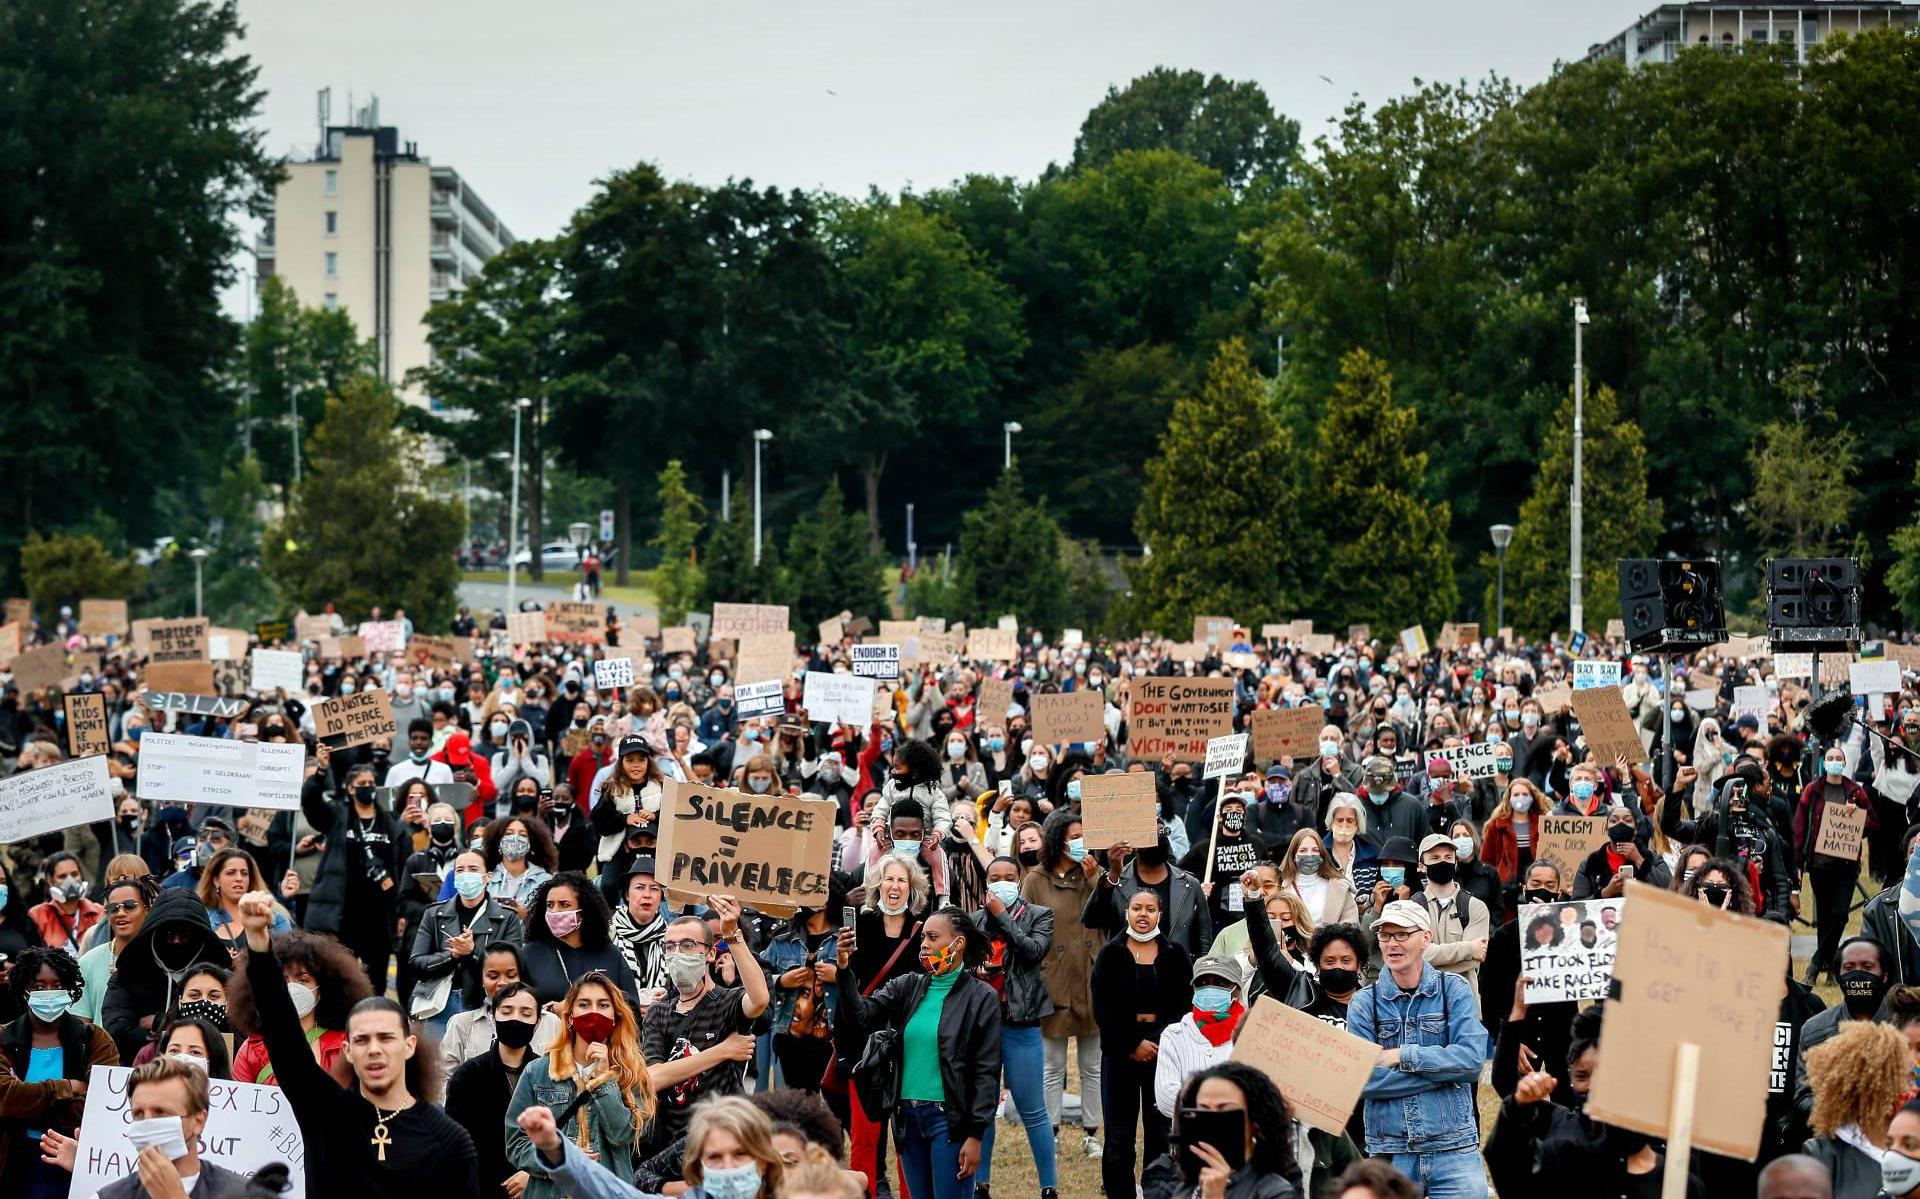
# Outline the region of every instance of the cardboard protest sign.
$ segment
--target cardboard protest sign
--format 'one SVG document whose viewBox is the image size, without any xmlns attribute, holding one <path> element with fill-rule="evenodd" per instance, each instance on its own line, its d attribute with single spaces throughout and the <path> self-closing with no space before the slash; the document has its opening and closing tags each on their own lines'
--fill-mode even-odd
<svg viewBox="0 0 1920 1199">
<path fill-rule="evenodd" d="M 836 646 L 845 638 L 845 628 L 841 618 L 834 617 L 820 623 L 817 630 L 818 639 L 821 644 L 828 646 Z"/>
<path fill-rule="evenodd" d="M 288 810 L 298 809 L 305 755 L 301 744 L 260 743 L 149 732 L 142 737 L 138 762 L 137 793 L 148 802 L 206 803 Z"/>
<path fill-rule="evenodd" d="M 451 638 L 417 633 L 407 643 L 405 651 L 406 660 L 417 667 L 430 667 L 437 670 L 450 671 L 459 663 L 458 652 Z"/>
<path fill-rule="evenodd" d="M 946 617 L 927 615 L 922 615 L 915 618 L 920 631 L 943 632 L 947 629 Z"/>
<path fill-rule="evenodd" d="M 712 624 L 708 637 L 737 639 L 753 634 L 767 634 L 789 631 L 788 606 L 782 605 L 739 603 L 714 603 L 712 614 Z"/>
<path fill-rule="evenodd" d="M 1337 648 L 1337 640 L 1333 633 L 1311 633 L 1299 639 L 1299 647 L 1302 652 L 1315 657 L 1331 656 Z"/>
<path fill-rule="evenodd" d="M 903 693 L 895 690 L 893 682 L 882 680 L 869 680 L 875 684 L 872 713 L 872 720 L 884 723 L 893 721 L 901 713 L 901 706 L 896 702 Z"/>
<path fill-rule="evenodd" d="M 1224 659 L 1227 666 L 1236 670 L 1257 669 L 1259 665 L 1258 655 L 1251 651 L 1237 651 L 1229 650 L 1224 655 Z"/>
<path fill-rule="evenodd" d="M 110 747 L 108 719 L 103 695 L 96 692 L 65 695 L 63 699 L 66 719 L 66 737 L 70 755 L 75 759 L 106 753 Z"/>
<path fill-rule="evenodd" d="M 1193 623 L 1192 641 L 1210 646 L 1223 649 L 1228 645 L 1234 622 L 1231 617 L 1213 616 L 1195 616 Z"/>
<path fill-rule="evenodd" d="M 406 641 L 405 626 L 399 621 L 370 621 L 361 623 L 357 631 L 370 654 L 398 653 L 404 650 Z"/>
<path fill-rule="evenodd" d="M 175 711 L 233 719 L 243 714 L 249 705 L 243 698 L 212 695 L 197 695 L 185 693 L 147 690 L 141 693 L 143 701 L 148 708 L 155 711 Z"/>
<path fill-rule="evenodd" d="M 1167 643 L 1162 647 L 1162 655 L 1167 660 L 1180 663 L 1197 663 L 1205 661 L 1213 651 L 1202 642 L 1191 642 Z"/>
<path fill-rule="evenodd" d="M 1435 644 L 1448 649 L 1454 648 L 1458 645 L 1454 622 L 1444 622 L 1440 630 Z"/>
<path fill-rule="evenodd" d="M 1509 646 L 1513 645 L 1515 641 L 1514 632 L 1512 626 L 1501 626 L 1497 631 L 1497 639 L 1502 646 Z"/>
<path fill-rule="evenodd" d="M 58 684 L 67 674 L 66 652 L 59 644 L 39 646 L 18 654 L 10 665 L 16 685 L 23 691 L 35 691 Z"/>
<path fill-rule="evenodd" d="M 1261 639 L 1267 641 L 1278 641 L 1290 637 L 1290 626 L 1287 622 L 1280 623 L 1266 623 L 1261 626 Z"/>
<path fill-rule="evenodd" d="M 141 673 L 141 681 L 148 690 L 171 691 L 203 695 L 217 694 L 213 677 L 213 664 L 209 661 L 150 663 Z"/>
<path fill-rule="evenodd" d="M 1403 651 L 1412 656 L 1423 657 L 1429 652 L 1429 646 L 1423 626 L 1415 626 L 1401 631 L 1399 641 Z"/>
<path fill-rule="evenodd" d="M 1864 851 L 1866 809 L 1857 806 L 1849 816 L 1844 805 L 1828 802 L 1823 805 L 1814 854 L 1854 861 L 1861 861 Z"/>
<path fill-rule="evenodd" d="M 1519 913 L 1521 973 L 1528 977 L 1524 997 L 1526 1003 L 1580 1001 L 1605 998 L 1611 981 L 1623 900 L 1617 898 L 1521 905 Z"/>
<path fill-rule="evenodd" d="M 1080 742 L 1099 742 L 1105 739 L 1105 702 L 1098 691 L 1084 689 L 1069 693 L 1037 694 L 1032 699 L 1032 737 L 1036 745 L 1056 745 Z"/>
<path fill-rule="evenodd" d="M 837 807 L 831 800 L 806 800 L 778 793 L 761 795 L 710 788 L 667 779 L 655 857 L 662 865 L 661 881 L 675 901 L 703 902 L 709 894 L 732 894 L 747 906 L 772 915 L 790 915 L 800 907 L 822 908 L 827 902 Z"/>
<path fill-rule="evenodd" d="M 1017 634 L 1019 629 L 1018 617 L 1014 614 L 1006 614 L 1000 616 L 997 621 L 996 628 L 1001 631 Z"/>
<path fill-rule="evenodd" d="M 1245 763 L 1248 741 L 1248 734 L 1229 734 L 1210 739 L 1207 744 L 1203 776 L 1203 781 L 1238 774 Z"/>
<path fill-rule="evenodd" d="M 734 711 L 736 724 L 742 720 L 763 716 L 778 715 L 784 712 L 784 685 L 781 679 L 736 684 L 734 692 L 735 706 Z"/>
<path fill-rule="evenodd" d="M 1381 1052 L 1377 1045 L 1264 994 L 1246 1014 L 1229 1059 L 1249 1065 L 1267 1075 L 1287 1101 L 1291 1113 L 1317 1130 L 1339 1136 L 1360 1100 L 1362 1091 Z"/>
<path fill-rule="evenodd" d="M 1618 757 L 1624 757 L 1630 764 L 1645 761 L 1645 747 L 1624 702 L 1623 692 L 1619 688 L 1600 687 L 1573 691 L 1572 705 L 1581 725 L 1591 755 L 1602 764 L 1610 764 Z"/>
<path fill-rule="evenodd" d="M 1621 665 L 1618 661 L 1584 660 L 1573 661 L 1572 668 L 1573 686 L 1576 691 L 1605 686 L 1621 686 Z"/>
<path fill-rule="evenodd" d="M 694 630 L 689 626 L 673 626 L 662 629 L 662 649 L 666 654 L 691 653 L 696 652 L 696 640 Z"/>
<path fill-rule="evenodd" d="M 606 644 L 606 611 L 603 605 L 591 602 L 567 601 L 551 601 L 546 608 L 546 640 L 554 642 L 581 644 Z"/>
<path fill-rule="evenodd" d="M 1588 855 L 1607 841 L 1604 816 L 1571 816 L 1537 815 L 1535 858 L 1553 861 L 1559 869 L 1563 884 L 1570 885 L 1570 881 Z"/>
<path fill-rule="evenodd" d="M 773 633 L 744 635 L 740 640 L 733 678 L 736 683 L 786 679 L 791 673 L 797 654 L 794 634 L 788 629 Z"/>
<path fill-rule="evenodd" d="M 941 631 L 922 630 L 917 636 L 918 646 L 917 661 L 944 664 L 964 654 L 966 649 L 966 634 L 959 625 L 954 628 Z"/>
<path fill-rule="evenodd" d="M 297 1121 L 279 1086 L 217 1079 L 208 1080 L 209 1114 L 198 1144 L 199 1159 L 248 1178 L 270 1162 L 289 1166 L 290 1199 L 305 1199 L 304 1145 Z M 131 1109 L 128 1066 L 91 1066 L 69 1195 L 82 1199 L 137 1173 L 139 1148 L 128 1137 Z"/>
<path fill-rule="evenodd" d="M 1624 620 L 1616 618 L 1608 621 L 1605 627 L 1604 636 L 1609 639 L 1623 639 L 1625 635 Z"/>
<path fill-rule="evenodd" d="M 5 619 L 7 623 L 16 623 L 26 627 L 31 625 L 32 619 L 31 605 L 29 600 L 22 598 L 6 598 L 5 603 Z"/>
<path fill-rule="evenodd" d="M 1543 711 L 1549 718 L 1565 711 L 1571 706 L 1573 693 L 1572 686 L 1565 684 L 1537 689 L 1533 696 L 1541 705 Z"/>
<path fill-rule="evenodd" d="M 1874 694 L 1898 694 L 1901 689 L 1901 670 L 1899 662 L 1890 660 L 1872 662 L 1856 661 L 1849 666 L 1849 685 L 1854 695 Z"/>
<path fill-rule="evenodd" d="M 1012 661 L 1018 657 L 1017 633 L 1006 629 L 975 629 L 969 633 L 967 651 L 969 657 L 982 661 Z"/>
<path fill-rule="evenodd" d="M 599 659 L 594 662 L 595 689 L 603 691 L 619 687 L 631 687 L 634 683 L 634 665 L 630 656 L 621 658 Z"/>
<path fill-rule="evenodd" d="M 1737 720 L 1741 715 L 1752 714 L 1764 727 L 1768 711 L 1772 706 L 1772 697 L 1767 687 L 1763 685 L 1742 685 L 1735 688 L 1732 706 L 1732 717 Z"/>
<path fill-rule="evenodd" d="M 208 646 L 209 622 L 203 618 L 185 618 L 172 620 L 155 620 L 148 623 L 146 629 L 148 646 L 147 655 L 151 663 L 209 661 Z"/>
<path fill-rule="evenodd" d="M 1883 642 L 1884 654 L 1898 663 L 1904 671 L 1920 671 L 1920 645 L 1903 644 L 1895 642 Z M 1776 668 L 1778 668 L 1778 658 L 1776 658 Z"/>
<path fill-rule="evenodd" d="M 1607 1004 L 1606 1027 L 1586 1111 L 1592 1118 L 1657 1137 L 1668 1136 L 1676 1114 L 1671 1110 L 1677 1051 L 1682 1042 L 1699 1046 L 1699 1077 L 1712 1083 L 1697 1088 L 1692 1130 L 1696 1147 L 1749 1161 L 1756 1159 L 1766 1116 L 1767 1087 L 1783 972 L 1788 968 L 1789 931 L 1785 925 L 1729 913 L 1636 880 L 1627 884 L 1626 899 L 1632 913 L 1622 924 L 1614 971 L 1621 995 Z"/>
<path fill-rule="evenodd" d="M 246 630 L 214 627 L 209 630 L 208 645 L 208 657 L 215 662 L 237 662 L 248 658 L 249 638 Z"/>
<path fill-rule="evenodd" d="M 846 724 L 861 728 L 868 726 L 874 718 L 875 680 L 858 676 L 810 671 L 805 674 L 802 705 L 812 720 L 835 724 Z"/>
<path fill-rule="evenodd" d="M 1462 746 L 1429 751 L 1429 757 L 1437 757 L 1447 762 L 1453 770 L 1453 776 L 1456 782 L 1494 778 L 1499 772 L 1497 751 L 1499 746 L 1483 742 Z"/>
<path fill-rule="evenodd" d="M 1159 836 L 1158 799 L 1153 775 L 1146 771 L 1119 773 L 1089 774 L 1082 775 L 1080 808 L 1084 840 L 1088 849 L 1107 849 L 1124 842 L 1130 846 L 1153 845 Z"/>
<path fill-rule="evenodd" d="M 1008 712 L 1015 705 L 1013 680 L 988 678 L 982 681 L 977 709 L 977 719 L 983 723 L 1002 724 L 1008 717 Z"/>
<path fill-rule="evenodd" d="M 1455 625 L 1455 642 L 1449 643 L 1451 647 L 1456 646 L 1462 648 L 1470 647 L 1477 644 L 1481 641 L 1480 625 L 1476 622 L 1466 622 Z"/>
<path fill-rule="evenodd" d="M 874 637 L 879 642 L 902 644 L 911 639 L 917 638 L 923 629 L 917 620 L 882 620 Z"/>
<path fill-rule="evenodd" d="M 0 844 L 10 844 L 74 826 L 112 820 L 114 811 L 105 756 L 96 755 L 17 773 L 0 781 Z"/>
<path fill-rule="evenodd" d="M 510 643 L 516 646 L 542 643 L 547 640 L 547 615 L 545 611 L 511 612 L 507 617 L 507 630 Z"/>
<path fill-rule="evenodd" d="M 866 678 L 893 680 L 900 678 L 900 645 L 869 643 L 850 646 L 850 658 L 854 675 Z"/>
<path fill-rule="evenodd" d="M 1251 729 L 1255 756 L 1259 761 L 1270 762 L 1283 758 L 1303 759 L 1317 755 L 1319 731 L 1326 726 L 1325 711 L 1317 704 L 1299 707 L 1255 711 L 1251 716 Z"/>
<path fill-rule="evenodd" d="M 0 669 L 10 665 L 13 659 L 23 650 L 23 628 L 21 624 L 10 622 L 0 626 Z"/>
<path fill-rule="evenodd" d="M 124 599 L 84 599 L 80 600 L 79 619 L 79 631 L 86 636 L 123 635 L 128 632 L 128 605 Z"/>
<path fill-rule="evenodd" d="M 304 659 L 299 651 L 254 649 L 251 656 L 251 683 L 253 692 L 270 695 L 277 690 L 283 690 L 291 696 L 301 692 L 304 682 Z"/>
<path fill-rule="evenodd" d="M 1156 761 L 1171 750 L 1177 758 L 1190 762 L 1205 761 L 1209 739 L 1232 733 L 1235 685 L 1232 679 L 1143 676 L 1134 679 L 1129 724 L 1129 756 L 1135 760 Z"/>
<path fill-rule="evenodd" d="M 1348 638 L 1350 642 L 1357 644 L 1363 644 L 1371 640 L 1370 624 L 1351 624 L 1348 630 Z"/>
<path fill-rule="evenodd" d="M 1076 647 L 1084 643 L 1083 629 L 1075 628 L 1068 628 L 1063 630 L 1062 639 L 1063 646 Z"/>
<path fill-rule="evenodd" d="M 296 634 L 300 640 L 317 642 L 321 639 L 332 635 L 332 618 L 326 614 L 312 615 L 301 613 L 296 616 L 294 624 Z"/>
</svg>

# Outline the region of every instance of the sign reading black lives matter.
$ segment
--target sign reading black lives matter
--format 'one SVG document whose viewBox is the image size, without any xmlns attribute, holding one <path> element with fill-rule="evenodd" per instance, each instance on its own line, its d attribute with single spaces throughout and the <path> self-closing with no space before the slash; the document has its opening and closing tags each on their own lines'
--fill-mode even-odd
<svg viewBox="0 0 1920 1199">
<path fill-rule="evenodd" d="M 1521 973 L 1528 978 L 1523 999 L 1529 1004 L 1606 998 L 1612 977 L 1623 898 L 1521 905 L 1519 916 L 1521 940 Z"/>
<path fill-rule="evenodd" d="M 745 905 L 771 915 L 790 915 L 801 907 L 820 908 L 827 905 L 837 805 L 831 801 L 716 789 L 667 779 L 655 858 L 668 866 L 661 877 L 672 900 L 703 903 L 707 895 L 732 894 Z"/>
</svg>

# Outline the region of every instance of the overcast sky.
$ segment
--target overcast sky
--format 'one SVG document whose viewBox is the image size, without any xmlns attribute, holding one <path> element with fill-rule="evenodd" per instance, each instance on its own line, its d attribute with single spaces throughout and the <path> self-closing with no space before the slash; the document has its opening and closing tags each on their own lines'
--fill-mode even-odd
<svg viewBox="0 0 1920 1199">
<path fill-rule="evenodd" d="M 454 166 L 519 237 L 554 235 L 591 192 L 594 180 L 642 159 L 703 184 L 741 176 L 759 183 L 861 194 L 870 186 L 932 188 L 972 171 L 1030 178 L 1051 162 L 1068 159 L 1080 121 L 1107 89 L 1161 64 L 1259 82 L 1276 108 L 1298 120 L 1309 143 L 1354 95 L 1372 104 L 1411 90 L 1414 79 L 1477 79 L 1492 70 L 1527 85 L 1625 27 L 1656 0 L 1471 0 L 1463 4 L 1374 0 L 1356 7 L 1294 0 L 982 0 L 938 6 L 906 0 L 805 0 L 799 3 L 657 3 L 650 0 L 330 0 L 327 4 L 242 0 L 247 52 L 261 68 L 267 148 L 278 154 L 310 155 L 317 136 L 316 91 L 331 86 L 333 124 L 377 93 L 381 118 L 435 162 Z"/>
</svg>

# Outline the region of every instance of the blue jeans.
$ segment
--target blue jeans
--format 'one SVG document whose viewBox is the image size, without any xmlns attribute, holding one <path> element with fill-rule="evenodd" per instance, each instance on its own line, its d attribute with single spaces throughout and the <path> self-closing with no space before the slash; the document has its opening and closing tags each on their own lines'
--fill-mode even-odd
<svg viewBox="0 0 1920 1199">
<path fill-rule="evenodd" d="M 1035 1026 L 1002 1026 L 1003 1077 L 1025 1129 L 1042 1188 L 1055 1188 L 1058 1184 L 1055 1135 L 1046 1105 L 1043 1071 L 1043 1042 L 1039 1027 Z M 990 1166 L 998 1121 L 997 1116 L 989 1123 L 983 1138 L 980 1163 L 975 1179 L 979 1185 L 990 1185 Z"/>
<path fill-rule="evenodd" d="M 974 1177 L 957 1178 L 959 1144 L 949 1141 L 947 1120 L 941 1103 L 902 1100 L 895 1116 L 895 1139 L 909 1199 L 971 1199 Z"/>
<path fill-rule="evenodd" d="M 1428 1199 L 1487 1199 L 1489 1191 L 1487 1175 L 1479 1148 L 1473 1146 L 1459 1149 L 1426 1154 L 1398 1153 L 1390 1155 L 1390 1164 L 1423 1188 Z"/>
</svg>

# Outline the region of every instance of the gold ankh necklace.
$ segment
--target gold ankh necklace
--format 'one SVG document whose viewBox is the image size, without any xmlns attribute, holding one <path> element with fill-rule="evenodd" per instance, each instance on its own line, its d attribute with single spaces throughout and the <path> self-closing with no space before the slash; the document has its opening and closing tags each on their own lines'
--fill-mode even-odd
<svg viewBox="0 0 1920 1199">
<path fill-rule="evenodd" d="M 387 1123 L 399 1115 L 404 1108 L 389 1112 L 376 1108 L 376 1126 L 369 1142 L 377 1151 L 377 1161 L 384 1163 L 387 1159 L 387 1149 L 393 1142 L 392 1135 Z"/>
</svg>

